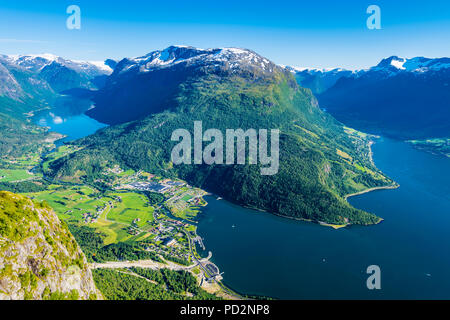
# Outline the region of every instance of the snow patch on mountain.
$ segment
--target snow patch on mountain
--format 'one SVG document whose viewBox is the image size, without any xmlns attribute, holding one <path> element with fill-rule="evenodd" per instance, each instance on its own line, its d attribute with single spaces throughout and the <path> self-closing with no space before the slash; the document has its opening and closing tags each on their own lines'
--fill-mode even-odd
<svg viewBox="0 0 450 320">
<path fill-rule="evenodd" d="M 397 68 L 398 69 L 406 70 L 404 69 L 406 68 L 402 65 L 406 62 L 406 59 L 401 59 L 403 60 L 393 60 L 391 61 L 391 65 Z"/>
<path fill-rule="evenodd" d="M 34 72 L 40 72 L 44 68 L 49 65 L 53 63 L 57 63 L 70 69 L 74 70 L 78 72 L 84 72 L 95 75 L 96 74 L 100 75 L 103 74 L 111 74 L 113 70 L 103 62 L 97 61 L 86 61 L 70 60 L 48 53 L 42 54 L 18 55 L 9 55 L 5 56 L 7 61 L 11 64 L 19 66 Z"/>
<path fill-rule="evenodd" d="M 450 67 L 450 58 L 438 58 L 434 59 L 422 57 L 406 58 L 400 58 L 396 56 L 392 56 L 382 60 L 378 65 L 365 71 L 382 71 L 388 73 L 390 76 L 395 75 L 399 72 L 415 72 L 422 73 L 430 71 L 439 71 Z"/>
<path fill-rule="evenodd" d="M 306 72 L 310 74 L 316 74 L 323 73 L 336 72 L 334 73 L 340 72 L 347 71 L 345 72 L 352 71 L 344 68 L 337 67 L 331 68 L 321 68 L 305 67 L 301 67 L 289 66 L 281 65 L 279 66 L 288 69 L 291 73 Z"/>
<path fill-rule="evenodd" d="M 233 70 L 236 70 L 243 67 L 250 67 L 259 69 L 265 72 L 272 72 L 276 66 L 269 60 L 248 49 L 236 48 L 227 48 L 205 49 L 183 46 L 171 46 L 163 50 L 159 50 L 151 52 L 147 55 L 135 58 L 123 59 L 118 65 L 115 73 L 120 74 L 132 71 L 142 73 L 150 72 L 158 69 L 169 68 L 182 63 L 191 66 L 211 66 L 216 67 L 225 66 Z"/>
</svg>

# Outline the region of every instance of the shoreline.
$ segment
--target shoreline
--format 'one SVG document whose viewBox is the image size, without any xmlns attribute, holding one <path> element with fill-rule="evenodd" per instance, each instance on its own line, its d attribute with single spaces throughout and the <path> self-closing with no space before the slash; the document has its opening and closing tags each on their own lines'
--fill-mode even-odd
<svg viewBox="0 0 450 320">
<path fill-rule="evenodd" d="M 381 190 L 383 190 L 396 189 L 400 187 L 400 184 L 396 183 L 397 184 L 392 185 L 375 187 L 366 189 L 355 193 L 345 195 L 343 198 L 346 200 L 350 197 L 352 197 L 360 195 L 374 191 Z"/>
<path fill-rule="evenodd" d="M 240 207 L 270 214 L 281 218 L 285 218 L 291 220 L 311 223 L 316 224 L 321 226 L 330 227 L 336 230 L 350 226 L 355 225 L 351 223 L 341 224 L 334 224 L 321 221 L 314 220 L 303 218 L 288 216 L 277 213 L 259 208 L 238 204 L 223 198 L 219 198 L 221 199 L 217 201 L 223 200 Z M 349 197 L 358 195 L 378 190 L 385 189 L 395 189 L 401 186 L 397 183 L 396 185 L 384 186 L 371 188 L 352 194 L 347 195 L 343 197 L 345 201 Z M 381 218 L 376 223 L 367 225 L 361 225 L 364 226 L 377 225 L 381 223 L 385 219 Z M 217 195 L 211 194 L 213 197 L 217 197 Z"/>
</svg>

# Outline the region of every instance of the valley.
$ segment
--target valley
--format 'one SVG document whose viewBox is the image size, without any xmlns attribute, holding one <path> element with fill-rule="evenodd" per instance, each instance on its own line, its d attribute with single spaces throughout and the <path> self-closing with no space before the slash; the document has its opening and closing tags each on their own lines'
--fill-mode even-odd
<svg viewBox="0 0 450 320">
<path fill-rule="evenodd" d="M 65 109 L 55 109 L 36 113 L 32 119 L 40 125 L 44 125 L 64 134 L 50 133 L 54 139 L 35 143 L 33 153 L 16 152 L 3 157 L 0 166 L 0 185 L 2 189 L 20 193 L 37 202 L 52 208 L 61 220 L 65 222 L 86 255 L 94 274 L 94 279 L 99 287 L 107 276 L 130 284 L 141 279 L 148 279 L 135 273 L 128 275 L 121 274 L 116 276 L 107 261 L 120 261 L 124 259 L 137 262 L 144 273 L 150 273 L 145 269 L 152 268 L 164 279 L 160 284 L 140 284 L 152 292 L 152 297 L 143 292 L 141 298 L 171 297 L 178 299 L 209 299 L 221 296 L 232 298 L 230 290 L 220 284 L 221 277 L 201 265 L 214 265 L 197 256 L 195 242 L 202 240 L 196 233 L 196 224 L 195 219 L 200 207 L 206 205 L 202 197 L 205 192 L 180 181 L 173 181 L 152 175 L 141 170 L 122 170 L 118 165 L 107 168 L 102 173 L 102 179 L 97 179 L 90 184 L 51 180 L 48 176 L 49 167 L 52 162 L 81 150 L 81 148 L 63 143 L 88 134 L 102 127 L 94 120 L 74 114 L 67 114 L 61 117 L 62 121 L 54 121 L 58 116 L 44 117 L 49 113 L 61 114 Z M 178 277 L 178 272 L 183 277 L 196 280 L 191 285 L 188 296 L 179 289 L 164 289 L 168 284 L 164 282 L 171 277 Z M 106 271 L 98 270 L 98 263 L 105 263 Z M 37 126 L 35 135 L 38 135 L 41 127 Z M 102 291 L 108 292 L 110 282 Z M 123 264 L 119 269 L 130 268 Z M 207 294 L 200 286 L 211 292 Z M 141 187 L 153 186 L 149 190 Z M 216 267 L 210 270 L 220 270 Z"/>
<path fill-rule="evenodd" d="M 428 205 L 436 210 L 431 216 L 446 226 L 448 221 L 440 216 L 447 206 L 445 195 L 423 193 L 417 186 L 424 185 L 432 191 L 426 174 L 417 169 L 416 159 L 425 161 L 447 173 L 446 164 L 432 157 L 423 160 L 420 152 L 388 139 L 354 129 L 335 120 L 309 90 L 299 86 L 290 71 L 249 50 L 233 48 L 211 49 L 173 46 L 133 59 L 123 59 L 108 73 L 82 65 L 55 57 L 2 58 L 5 68 L 43 81 L 33 97 L 21 100 L 9 93 L 6 103 L 0 104 L 0 188 L 24 196 L 54 212 L 71 233 L 82 251 L 97 287 L 106 299 L 243 299 L 251 297 L 298 298 L 334 298 L 433 297 L 431 292 L 418 293 L 419 287 L 408 293 L 390 287 L 386 295 L 368 295 L 359 286 L 365 264 L 374 260 L 384 264 L 391 282 L 398 259 L 389 264 L 384 254 L 375 249 L 377 243 L 393 257 L 389 242 L 396 235 L 418 246 L 403 225 L 418 225 L 424 220 L 426 232 L 431 218 L 422 218 L 419 211 Z M 280 166 L 277 175 L 261 175 L 261 165 L 252 165 L 247 154 L 243 164 L 174 164 L 169 154 L 175 143 L 170 138 L 173 131 L 182 128 L 192 135 L 195 122 L 200 120 L 204 129 L 216 129 L 223 133 L 230 129 L 254 130 L 257 136 L 264 130 L 277 129 L 280 133 Z M 410 140 L 416 148 L 446 155 L 448 141 L 444 139 Z M 307 81 L 322 93 L 342 81 L 338 71 L 322 84 L 309 77 Z M 412 278 L 424 287 L 420 266 L 416 266 L 412 275 L 396 276 L 399 287 Z M 394 197 L 387 205 L 382 199 L 392 191 L 403 199 L 404 207 L 396 206 Z M 415 194 L 421 195 L 425 205 L 408 206 Z M 437 265 L 423 265 L 425 271 L 442 279 L 441 270 L 428 271 Z M 407 171 L 403 172 L 399 163 L 390 164 L 389 152 L 402 161 Z M 445 234 L 438 232 L 425 245 L 438 246 L 436 238 Z M 408 253 L 398 256 L 413 264 L 414 256 Z M 421 253 L 423 259 L 435 260 L 437 255 Z M 447 284 L 443 283 L 437 296 L 444 297 Z M 408 246 L 403 240 L 395 248 L 399 252 Z M 157 99 L 150 99 L 150 93 L 161 92 Z M 442 207 L 433 205 L 436 198 L 440 199 Z M 353 265 L 349 270 L 339 273 L 347 265 Z M 26 89 L 27 81 L 17 81 Z M 441 182 L 441 190 L 446 190 L 445 182 Z M 103 82 L 94 81 L 100 75 Z"/>
<path fill-rule="evenodd" d="M 90 116 L 114 125 L 73 143 L 82 150 L 53 162 L 50 174 L 51 178 L 86 182 L 97 179 L 106 166 L 118 165 L 135 170 L 141 170 L 169 178 L 179 178 L 194 186 L 214 193 L 238 204 L 286 216 L 334 224 L 346 223 L 367 225 L 379 222 L 379 218 L 370 213 L 353 208 L 342 198 L 347 194 L 357 192 L 366 188 L 393 184 L 392 180 L 377 169 L 370 160 L 369 151 L 370 136 L 360 135 L 349 131 L 318 107 L 317 101 L 310 91 L 299 87 L 290 73 L 250 50 L 231 48 L 202 50 L 190 47 L 178 47 L 174 46 L 134 59 L 125 59 L 120 62 L 104 87 L 98 91 L 94 99 L 96 107 L 88 112 Z M 173 131 L 181 128 L 191 133 L 194 121 L 202 121 L 204 129 L 214 128 L 224 133 L 227 129 L 258 130 L 280 129 L 280 151 L 279 174 L 268 176 L 258 174 L 260 166 L 249 165 L 248 161 L 243 165 L 207 164 L 177 165 L 170 160 L 171 150 L 175 144 L 170 138 Z M 175 77 L 178 81 L 160 95 L 164 100 L 157 99 L 146 105 L 148 89 L 157 90 L 161 84 L 154 84 L 161 77 L 166 80 Z M 133 110 L 114 110 L 124 106 L 130 93 L 137 100 Z M 119 92 L 127 92 L 127 97 L 122 96 L 114 97 Z M 158 62 L 163 55 L 170 63 Z"/>
</svg>

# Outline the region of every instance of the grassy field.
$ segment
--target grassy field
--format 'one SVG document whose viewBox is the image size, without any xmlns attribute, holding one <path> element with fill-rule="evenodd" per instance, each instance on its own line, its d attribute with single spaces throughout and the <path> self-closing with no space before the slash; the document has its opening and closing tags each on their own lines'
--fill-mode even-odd
<svg viewBox="0 0 450 320">
<path fill-rule="evenodd" d="M 356 130 L 355 129 L 344 126 L 344 129 L 347 134 L 352 135 L 358 136 L 362 138 L 367 138 L 368 134 L 364 133 L 360 131 Z"/>
<path fill-rule="evenodd" d="M 61 219 L 65 220 L 69 223 L 86 223 L 83 214 L 89 213 L 94 214 L 100 209 L 104 209 L 97 219 L 90 223 L 90 226 L 107 235 L 105 240 L 105 244 L 123 241 L 130 241 L 150 236 L 146 231 L 151 228 L 147 221 L 153 221 L 153 214 L 154 208 L 149 205 L 145 196 L 141 194 L 130 192 L 108 192 L 104 194 L 100 194 L 96 189 L 88 186 L 75 186 L 51 185 L 47 190 L 36 193 L 29 193 L 25 195 L 40 201 L 47 201 Z M 136 218 L 140 220 L 135 223 L 142 231 L 140 234 L 134 235 L 129 234 L 127 230 Z"/>
<path fill-rule="evenodd" d="M 29 179 L 33 177 L 33 175 L 28 173 L 28 171 L 24 169 L 0 169 L 0 182 L 10 182 L 22 180 Z"/>
<path fill-rule="evenodd" d="M 107 215 L 107 219 L 110 220 L 123 223 L 130 224 L 136 219 L 141 220 L 135 223 L 140 227 L 142 227 L 149 223 L 146 221 L 153 221 L 153 214 L 154 208 L 148 205 L 147 199 L 144 195 L 136 193 L 128 192 L 126 193 L 112 193 L 108 194 L 117 197 L 119 197 L 123 200 L 120 202 L 116 202 L 114 206 L 111 210 Z"/>
<path fill-rule="evenodd" d="M 40 158 L 40 154 L 38 153 L 30 153 L 30 154 L 19 156 L 21 157 L 8 157 L 0 158 L 0 167 L 16 168 L 20 168 L 24 169 L 28 168 L 30 169 L 35 166 L 39 164 Z"/>
</svg>

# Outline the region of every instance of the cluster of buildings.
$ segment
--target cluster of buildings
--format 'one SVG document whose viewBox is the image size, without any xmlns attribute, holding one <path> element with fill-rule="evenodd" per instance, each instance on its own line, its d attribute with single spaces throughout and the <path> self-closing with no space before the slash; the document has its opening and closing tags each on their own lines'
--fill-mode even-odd
<svg viewBox="0 0 450 320">
<path fill-rule="evenodd" d="M 93 223 L 97 221 L 97 220 L 100 216 L 102 214 L 107 210 L 108 206 L 113 206 L 113 202 L 111 201 L 110 201 L 102 207 L 98 206 L 97 208 L 97 212 L 96 213 L 88 212 L 83 213 L 82 215 L 85 223 Z M 66 212 L 68 213 L 73 212 L 70 210 Z M 82 210 L 78 208 L 77 210 Z"/>
<path fill-rule="evenodd" d="M 127 233 L 131 235 L 135 236 L 141 233 L 140 229 L 137 226 L 131 225 L 127 228 Z"/>
<path fill-rule="evenodd" d="M 83 218 L 85 223 L 93 223 L 97 220 L 100 215 L 101 214 L 95 213 L 95 214 L 90 212 L 86 212 L 82 214 Z"/>
<path fill-rule="evenodd" d="M 199 196 L 201 195 L 197 196 L 188 200 L 187 202 L 191 204 L 191 205 L 198 206 L 202 205 L 201 196 Z"/>
<path fill-rule="evenodd" d="M 136 189 L 142 191 L 149 191 L 159 193 L 163 193 L 169 190 L 171 188 L 168 186 L 164 185 L 154 182 L 146 182 L 140 181 L 138 182 L 133 182 L 128 185 L 134 189 Z"/>
<path fill-rule="evenodd" d="M 177 243 L 178 242 L 174 239 L 170 237 L 163 239 L 163 243 L 162 244 L 168 247 L 172 247 L 176 245 Z"/>
<path fill-rule="evenodd" d="M 167 179 L 160 182 L 146 181 L 139 181 L 130 183 L 129 186 L 133 189 L 135 189 L 143 191 L 149 191 L 159 193 L 164 193 L 174 188 L 183 186 L 186 183 L 182 182 L 176 181 L 169 180 L 171 179 Z"/>
<path fill-rule="evenodd" d="M 106 172 L 109 173 L 117 174 L 117 175 L 122 173 L 124 171 L 117 165 L 112 168 L 108 168 L 107 167 Z"/>
</svg>

